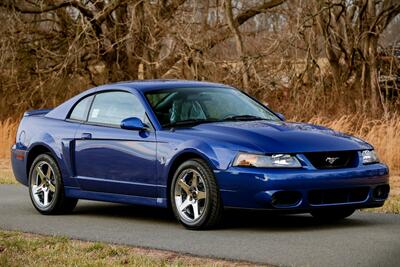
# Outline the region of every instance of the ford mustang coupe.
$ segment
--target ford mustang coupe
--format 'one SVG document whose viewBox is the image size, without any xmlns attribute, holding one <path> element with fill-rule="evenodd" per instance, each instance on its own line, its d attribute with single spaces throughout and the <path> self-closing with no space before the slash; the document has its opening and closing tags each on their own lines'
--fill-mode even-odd
<svg viewBox="0 0 400 267">
<path fill-rule="evenodd" d="M 201 229 L 213 227 L 220 221 L 224 208 L 254 209 L 290 213 L 309 213 L 321 220 L 338 220 L 349 216 L 357 209 L 383 206 L 389 192 L 387 165 L 380 163 L 371 145 L 357 138 L 323 127 L 309 124 L 285 122 L 283 115 L 274 112 L 253 98 L 232 87 L 215 83 L 172 80 L 153 80 L 115 83 L 94 88 L 80 94 L 51 110 L 36 110 L 25 113 L 18 129 L 16 143 L 12 148 L 12 165 L 16 179 L 28 187 L 33 206 L 42 214 L 53 214 L 73 211 L 79 199 L 85 199 L 154 206 L 172 209 L 177 219 L 188 229 Z"/>
</svg>

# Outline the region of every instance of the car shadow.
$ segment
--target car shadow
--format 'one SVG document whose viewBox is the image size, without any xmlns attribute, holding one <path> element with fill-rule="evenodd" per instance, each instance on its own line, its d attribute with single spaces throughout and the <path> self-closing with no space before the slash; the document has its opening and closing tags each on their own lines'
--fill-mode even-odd
<svg viewBox="0 0 400 267">
<path fill-rule="evenodd" d="M 263 211 L 233 210 L 227 210 L 225 214 L 221 228 L 230 229 L 248 229 L 264 231 L 266 230 L 281 231 L 287 232 L 290 231 L 304 231 L 311 230 L 309 231 L 332 229 L 356 227 L 363 227 L 371 225 L 372 222 L 354 217 L 350 217 L 344 220 L 329 222 L 322 222 L 314 218 L 309 214 L 280 214 Z"/>
<path fill-rule="evenodd" d="M 172 213 L 169 209 L 158 208 L 145 206 L 123 204 L 119 204 L 98 202 L 88 202 L 86 201 L 82 203 L 78 203 L 78 205 L 74 210 L 73 214 L 90 216 L 119 218 L 126 219 L 145 220 L 149 221 L 149 220 L 169 222 L 174 222 L 175 219 Z"/>
<path fill-rule="evenodd" d="M 263 211 L 235 210 L 224 210 L 224 220 L 216 230 L 231 230 L 235 229 L 240 230 L 265 231 L 281 231 L 285 232 L 296 231 L 313 231 L 320 230 L 357 227 L 365 227 L 375 223 L 368 220 L 361 219 L 357 216 L 353 216 L 344 220 L 328 223 L 324 223 L 317 220 L 308 214 L 304 214 L 286 215 L 270 213 Z M 109 203 L 97 202 L 89 202 L 85 201 L 77 206 L 72 215 L 79 215 L 118 219 L 125 220 L 144 221 L 149 223 L 168 224 L 176 226 L 178 223 L 170 209 L 166 209 L 142 206 Z"/>
</svg>

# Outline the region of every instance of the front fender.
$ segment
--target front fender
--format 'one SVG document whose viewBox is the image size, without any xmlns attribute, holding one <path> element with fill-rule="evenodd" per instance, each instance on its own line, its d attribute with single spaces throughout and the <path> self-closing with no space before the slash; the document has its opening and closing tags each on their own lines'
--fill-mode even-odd
<svg viewBox="0 0 400 267">
<path fill-rule="evenodd" d="M 214 169 L 218 169 L 220 168 L 220 164 L 217 156 L 213 148 L 208 144 L 202 141 L 198 140 L 189 140 L 180 144 L 176 147 L 174 149 L 175 153 L 171 159 L 170 158 L 170 163 L 174 161 L 176 158 L 185 153 L 192 153 L 197 154 L 204 159 L 209 163 L 211 168 Z"/>
<path fill-rule="evenodd" d="M 227 169 L 229 165 L 234 158 L 236 154 L 232 150 L 225 148 L 218 147 L 214 147 L 203 141 L 199 140 L 190 140 L 177 144 L 169 144 L 167 143 L 159 144 L 158 151 L 158 155 L 159 163 L 164 166 L 161 171 L 161 175 L 164 179 L 167 178 L 173 165 L 176 161 L 178 159 L 185 154 L 193 154 L 205 160 L 209 165 L 211 169 L 216 170 L 223 170 Z"/>
</svg>

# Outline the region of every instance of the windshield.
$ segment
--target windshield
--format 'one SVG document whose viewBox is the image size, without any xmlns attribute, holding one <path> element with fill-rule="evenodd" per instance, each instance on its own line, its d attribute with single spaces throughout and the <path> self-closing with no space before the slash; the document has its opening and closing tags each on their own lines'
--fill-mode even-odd
<svg viewBox="0 0 400 267">
<path fill-rule="evenodd" d="M 145 94 L 147 99 L 152 107 L 161 125 L 165 127 L 221 121 L 265 120 L 272 120 L 279 121 L 278 117 L 270 111 L 255 101 L 238 90 L 226 88 L 217 88 L 202 87 L 198 88 L 185 88 L 161 90 L 157 91 L 152 91 Z"/>
</svg>

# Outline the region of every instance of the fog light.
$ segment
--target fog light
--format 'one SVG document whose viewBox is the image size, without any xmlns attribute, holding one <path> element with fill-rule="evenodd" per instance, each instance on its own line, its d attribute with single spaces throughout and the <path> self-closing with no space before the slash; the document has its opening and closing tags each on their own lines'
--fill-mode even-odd
<svg viewBox="0 0 400 267">
<path fill-rule="evenodd" d="M 376 199 L 380 200 L 385 199 L 388 197 L 390 189 L 389 185 L 381 185 L 376 187 L 373 192 L 373 198 Z"/>
<path fill-rule="evenodd" d="M 291 207 L 295 206 L 299 204 L 302 198 L 302 196 L 300 192 L 294 191 L 281 191 L 273 194 L 271 201 L 271 204 L 276 207 L 280 207 L 282 208 L 287 207 Z"/>
</svg>

